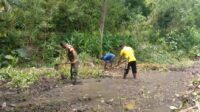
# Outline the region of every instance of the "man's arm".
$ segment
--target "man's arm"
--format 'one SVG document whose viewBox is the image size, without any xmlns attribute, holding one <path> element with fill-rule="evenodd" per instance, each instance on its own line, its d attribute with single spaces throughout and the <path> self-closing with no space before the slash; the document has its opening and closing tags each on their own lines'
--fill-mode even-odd
<svg viewBox="0 0 200 112">
<path fill-rule="evenodd" d="M 79 60 L 76 59 L 71 62 L 69 62 L 69 64 L 73 64 L 77 62 Z"/>
<path fill-rule="evenodd" d="M 72 52 L 74 57 L 77 57 L 77 54 L 74 48 L 70 51 Z M 78 60 L 78 58 L 76 58 L 71 62 L 68 63 L 73 64 L 77 62 Z"/>
<path fill-rule="evenodd" d="M 119 65 L 121 62 L 124 55 L 124 51 L 123 48 L 120 52 L 120 55 L 117 66 L 119 66 Z"/>
<path fill-rule="evenodd" d="M 118 66 L 123 63 L 127 63 L 128 65 L 128 59 L 124 59 L 123 56 L 120 56 L 117 66 Z"/>
<path fill-rule="evenodd" d="M 122 58 L 122 56 L 119 57 L 121 58 L 119 58 L 117 66 L 119 66 L 121 62 Z"/>
</svg>

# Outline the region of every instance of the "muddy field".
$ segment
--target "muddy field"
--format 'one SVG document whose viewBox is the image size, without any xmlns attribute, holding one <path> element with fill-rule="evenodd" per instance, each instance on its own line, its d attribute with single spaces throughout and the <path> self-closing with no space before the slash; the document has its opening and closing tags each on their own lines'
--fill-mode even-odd
<svg viewBox="0 0 200 112">
<path fill-rule="evenodd" d="M 53 78 L 50 79 L 42 78 L 27 90 L 22 92 L 20 91 L 6 89 L 5 87 L 1 86 L 0 91 L 0 102 L 2 105 L 6 103 L 6 107 L 0 111 L 21 112 L 170 112 L 169 106 L 181 103 L 176 99 L 175 94 L 180 94 L 188 89 L 188 85 L 191 79 L 195 77 L 195 74 L 199 74 L 200 61 L 196 61 L 193 67 L 181 69 L 173 69 L 174 71 L 161 72 L 157 71 L 153 71 L 138 73 L 138 78 L 134 80 L 130 71 L 127 79 L 122 79 L 122 69 L 117 70 L 108 72 L 105 72 L 106 76 L 96 79 L 92 78 L 86 79 L 79 79 L 78 84 L 74 86 L 70 84 L 70 81 Z"/>
</svg>

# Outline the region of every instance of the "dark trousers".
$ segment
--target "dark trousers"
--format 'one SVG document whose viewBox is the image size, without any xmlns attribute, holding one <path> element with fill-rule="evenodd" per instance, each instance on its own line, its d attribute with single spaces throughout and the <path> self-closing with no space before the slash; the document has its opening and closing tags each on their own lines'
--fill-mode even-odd
<svg viewBox="0 0 200 112">
<path fill-rule="evenodd" d="M 79 62 L 75 62 L 77 63 L 71 64 L 70 74 L 71 76 L 70 77 L 72 81 L 73 84 L 75 84 L 77 79 L 78 69 Z"/>
<path fill-rule="evenodd" d="M 135 78 L 136 78 L 137 69 L 136 65 L 136 61 L 130 61 L 132 62 L 128 62 L 128 64 L 127 68 L 125 68 L 124 75 L 123 79 L 124 77 L 124 80 L 129 72 L 130 67 L 131 67 L 134 79 Z"/>
</svg>

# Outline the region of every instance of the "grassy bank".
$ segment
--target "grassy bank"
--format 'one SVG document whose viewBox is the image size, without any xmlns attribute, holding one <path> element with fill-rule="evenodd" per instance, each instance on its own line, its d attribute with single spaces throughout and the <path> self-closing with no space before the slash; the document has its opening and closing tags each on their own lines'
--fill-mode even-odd
<svg viewBox="0 0 200 112">
<path fill-rule="evenodd" d="M 18 68 L 9 66 L 9 67 L 4 68 L 0 69 L 0 83 L 3 84 L 7 85 L 8 87 L 15 88 L 21 88 L 21 89 L 29 87 L 32 84 L 38 80 L 42 77 L 44 77 L 48 78 L 53 77 L 59 79 L 61 78 L 61 75 L 69 79 L 70 77 L 70 65 L 64 65 L 66 66 L 62 66 L 57 70 L 56 70 L 52 67 L 43 67 L 37 68 L 33 67 L 25 68 Z M 162 71 L 166 71 L 170 69 L 168 68 L 181 68 L 191 66 L 193 63 L 193 61 L 185 59 L 177 63 L 172 64 L 168 64 L 150 63 L 151 62 L 147 63 L 148 62 L 143 63 L 139 62 L 138 65 L 138 70 L 139 72 L 143 72 L 151 70 Z M 91 78 L 91 77 L 95 78 L 99 77 L 103 75 L 103 65 L 98 64 L 98 65 L 85 64 L 81 64 L 79 67 L 79 73 L 78 78 Z"/>
</svg>

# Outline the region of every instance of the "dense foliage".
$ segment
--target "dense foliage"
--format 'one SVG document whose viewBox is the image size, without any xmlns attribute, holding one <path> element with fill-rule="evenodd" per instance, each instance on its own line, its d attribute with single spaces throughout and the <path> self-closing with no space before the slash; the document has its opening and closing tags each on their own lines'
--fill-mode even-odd
<svg viewBox="0 0 200 112">
<path fill-rule="evenodd" d="M 60 41 L 64 40 L 74 45 L 80 55 L 88 54 L 93 57 L 98 57 L 100 52 L 101 45 L 100 44 L 100 33 L 99 31 L 103 0 L 31 0 L 0 0 L 0 66 L 2 67 L 10 65 L 14 66 L 18 65 L 33 66 L 38 66 L 43 64 L 47 65 L 53 63 L 56 59 L 65 55 L 63 50 L 58 46 Z M 117 47 L 121 44 L 126 44 L 131 46 L 135 49 L 138 60 L 141 61 L 165 63 L 170 63 L 183 57 L 186 58 L 200 55 L 200 20 L 199 22 L 200 15 L 199 13 L 200 1 L 198 0 L 123 0 L 106 0 L 106 12 L 105 28 L 103 42 L 103 51 L 105 52 L 109 51 L 118 53 Z"/>
</svg>

